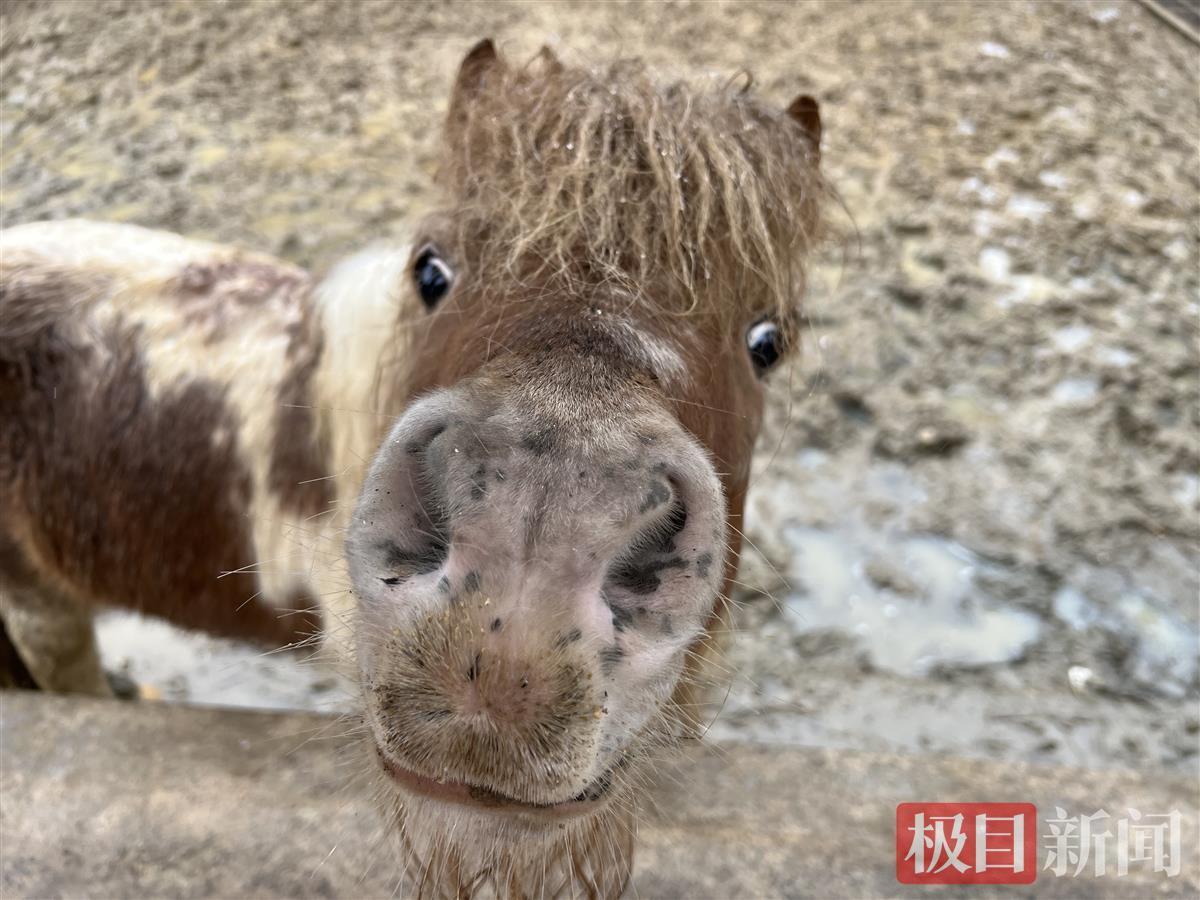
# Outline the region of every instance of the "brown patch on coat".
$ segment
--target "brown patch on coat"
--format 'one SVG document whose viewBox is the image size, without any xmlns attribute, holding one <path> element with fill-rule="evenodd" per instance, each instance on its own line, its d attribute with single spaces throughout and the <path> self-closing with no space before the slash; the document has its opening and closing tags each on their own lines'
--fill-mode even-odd
<svg viewBox="0 0 1200 900">
<path fill-rule="evenodd" d="M 42 266 L 0 261 L 0 538 L 0 551 L 7 545 L 16 549 L 16 522 L 9 521 L 16 513 L 19 499 L 15 492 L 21 472 L 37 445 L 38 434 L 33 431 L 31 421 L 21 414 L 34 396 L 56 401 L 61 372 L 73 362 L 83 365 L 91 356 L 93 350 L 85 345 L 77 327 L 70 327 L 72 310 L 84 308 L 108 290 L 111 282 L 101 274 L 85 277 L 73 271 L 53 270 Z M 0 552 L 0 571 L 4 571 L 8 556 Z"/>
<path fill-rule="evenodd" d="M 22 544 L 28 565 L 44 580 L 63 584 L 80 598 L 160 616 L 182 626 L 278 644 L 294 638 L 296 616 L 282 616 L 253 597 L 257 580 L 253 573 L 219 577 L 222 572 L 251 567 L 255 560 L 248 520 L 252 480 L 238 454 L 236 423 L 218 386 L 199 380 L 178 385 L 150 398 L 136 329 L 116 324 L 85 341 L 72 313 L 78 302 L 103 293 L 105 284 L 89 276 L 42 267 L 4 266 L 0 271 L 0 486 L 5 507 L 3 527 L 11 543 L 19 531 L 30 536 Z"/>
<path fill-rule="evenodd" d="M 278 392 L 268 480 L 268 487 L 279 496 L 282 508 L 298 516 L 311 517 L 330 510 L 335 497 L 334 482 L 329 471 L 328 437 L 321 433 L 314 405 L 313 381 L 323 350 L 323 336 L 310 301 L 305 295 L 300 320 L 289 328 L 290 337 L 286 360 L 287 370 Z"/>
</svg>

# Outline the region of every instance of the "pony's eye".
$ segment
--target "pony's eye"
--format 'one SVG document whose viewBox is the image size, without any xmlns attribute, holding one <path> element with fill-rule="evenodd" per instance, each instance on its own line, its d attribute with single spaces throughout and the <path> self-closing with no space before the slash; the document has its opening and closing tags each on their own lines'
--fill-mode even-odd
<svg viewBox="0 0 1200 900">
<path fill-rule="evenodd" d="M 761 375 L 773 368 L 783 356 L 784 349 L 782 333 L 777 325 L 769 320 L 762 320 L 751 326 L 746 335 L 747 348 L 756 371 Z"/>
<path fill-rule="evenodd" d="M 418 255 L 414 265 L 413 273 L 416 286 L 423 302 L 428 309 L 433 309 L 449 290 L 453 279 L 452 271 L 433 248 L 426 248 Z"/>
</svg>

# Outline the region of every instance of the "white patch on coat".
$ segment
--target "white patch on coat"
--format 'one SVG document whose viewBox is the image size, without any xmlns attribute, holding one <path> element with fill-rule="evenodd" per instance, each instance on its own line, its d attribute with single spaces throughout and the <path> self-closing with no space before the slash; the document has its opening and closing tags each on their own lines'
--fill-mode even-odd
<svg viewBox="0 0 1200 900">
<path fill-rule="evenodd" d="M 398 374 L 396 370 L 403 355 L 401 309 L 409 252 L 408 247 L 375 246 L 339 262 L 316 287 L 314 298 L 324 336 L 324 350 L 315 380 L 315 395 L 322 412 L 331 441 L 331 472 L 336 479 L 339 508 L 352 507 L 362 482 L 365 467 L 393 421 L 387 410 L 380 409 L 381 379 Z"/>
<path fill-rule="evenodd" d="M 394 392 L 388 381 L 402 378 L 402 364 L 407 348 L 407 333 L 401 322 L 406 300 L 415 306 L 407 277 L 410 250 L 407 246 L 379 245 L 364 250 L 339 262 L 317 286 L 313 296 L 324 338 L 324 349 L 314 381 L 314 403 L 319 409 L 329 449 L 329 465 L 335 488 L 336 511 L 323 526 L 340 551 L 345 529 L 360 492 L 366 469 L 394 422 L 394 413 L 380 405 Z M 328 637 L 340 652 L 346 650 L 355 603 L 343 559 L 334 567 L 325 567 L 319 588 L 323 608 L 338 626 Z"/>
</svg>

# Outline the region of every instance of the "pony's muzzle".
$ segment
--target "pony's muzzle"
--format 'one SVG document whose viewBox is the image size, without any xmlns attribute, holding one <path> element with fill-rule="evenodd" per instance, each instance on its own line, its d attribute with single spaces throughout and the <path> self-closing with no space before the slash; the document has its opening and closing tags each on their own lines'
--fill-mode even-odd
<svg viewBox="0 0 1200 900">
<path fill-rule="evenodd" d="M 653 404 L 631 409 L 621 423 L 567 421 L 531 411 L 525 399 L 487 402 L 452 390 L 419 402 L 400 420 L 373 462 L 346 543 L 359 610 L 357 646 L 377 740 L 391 759 L 423 776 L 451 779 L 536 804 L 560 803 L 585 793 L 607 774 L 640 728 L 659 711 L 681 669 L 685 648 L 698 636 L 719 590 L 725 508 L 713 466 L 679 425 Z"/>
</svg>

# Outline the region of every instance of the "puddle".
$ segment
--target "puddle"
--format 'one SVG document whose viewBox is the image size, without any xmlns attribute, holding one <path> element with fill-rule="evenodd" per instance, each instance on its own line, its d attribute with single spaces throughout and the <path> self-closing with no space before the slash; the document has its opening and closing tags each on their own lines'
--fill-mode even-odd
<svg viewBox="0 0 1200 900">
<path fill-rule="evenodd" d="M 1200 639 L 1194 627 L 1158 607 L 1137 592 L 1123 594 L 1117 602 L 1101 607 L 1076 587 L 1068 585 L 1059 590 L 1054 599 L 1053 607 L 1056 617 L 1076 631 L 1098 629 L 1116 638 L 1129 652 L 1122 665 L 1124 674 L 1139 685 L 1177 698 L 1184 697 L 1200 673 Z"/>
<path fill-rule="evenodd" d="M 787 602 L 795 629 L 804 632 L 837 631 L 852 635 L 876 667 L 911 676 L 923 676 L 935 667 L 977 666 L 1014 661 L 1040 636 L 1040 621 L 1033 614 L 995 602 L 980 590 L 975 578 L 985 564 L 962 546 L 939 537 L 871 534 L 855 534 L 848 529 L 826 530 L 794 525 L 783 528 L 783 537 L 794 552 L 790 570 L 793 591 Z"/>
</svg>

